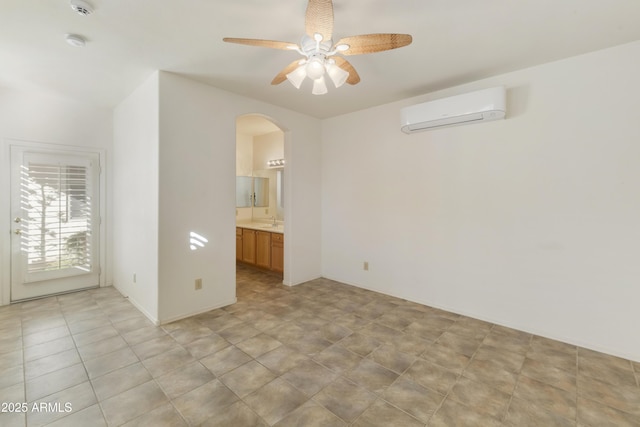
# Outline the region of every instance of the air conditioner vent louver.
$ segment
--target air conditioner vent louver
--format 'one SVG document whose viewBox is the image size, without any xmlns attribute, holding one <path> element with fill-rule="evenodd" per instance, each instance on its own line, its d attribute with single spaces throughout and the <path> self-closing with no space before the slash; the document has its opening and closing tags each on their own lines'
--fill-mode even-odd
<svg viewBox="0 0 640 427">
<path fill-rule="evenodd" d="M 401 130 L 408 134 L 423 131 L 466 124 L 503 119 L 506 112 L 506 92 L 504 86 L 487 89 L 406 107 L 401 110 Z"/>
</svg>

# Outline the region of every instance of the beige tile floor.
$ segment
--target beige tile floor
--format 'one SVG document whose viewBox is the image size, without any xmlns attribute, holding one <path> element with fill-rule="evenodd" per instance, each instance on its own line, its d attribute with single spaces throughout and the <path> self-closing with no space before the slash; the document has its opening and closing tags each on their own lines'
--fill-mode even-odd
<svg viewBox="0 0 640 427">
<path fill-rule="evenodd" d="M 640 364 L 327 280 L 322 278 L 290 289 L 277 284 L 278 278 L 238 267 L 238 304 L 160 327 L 155 327 L 113 288 L 74 293 L 0 308 L 0 402 L 27 403 L 28 413 L 0 413 L 0 426 L 234 426 L 553 426 L 640 426 Z M 32 411 L 33 404 L 48 403 L 57 411 Z M 66 403 L 70 403 L 72 412 L 64 412 Z"/>
</svg>

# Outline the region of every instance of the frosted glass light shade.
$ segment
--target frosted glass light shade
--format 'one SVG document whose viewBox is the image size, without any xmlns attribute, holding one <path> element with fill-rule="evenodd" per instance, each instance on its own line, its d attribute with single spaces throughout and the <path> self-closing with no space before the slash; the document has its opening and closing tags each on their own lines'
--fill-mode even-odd
<svg viewBox="0 0 640 427">
<path fill-rule="evenodd" d="M 313 88 L 312 90 L 312 94 L 316 95 L 320 95 L 325 94 L 328 92 L 324 77 L 325 76 L 321 76 L 320 78 L 314 80 Z"/>
<path fill-rule="evenodd" d="M 306 72 L 307 76 L 313 80 L 318 79 L 324 75 L 325 71 L 324 67 L 323 62 L 316 58 L 312 58 L 306 65 Z"/>
<path fill-rule="evenodd" d="M 338 66 L 334 64 L 327 64 L 326 68 L 328 74 L 335 86 L 337 88 L 343 85 L 346 81 L 349 76 L 349 73 Z"/>
<path fill-rule="evenodd" d="M 301 65 L 291 72 L 286 75 L 286 78 L 291 82 L 293 86 L 299 89 L 303 81 L 307 75 L 306 70 L 306 65 Z"/>
</svg>

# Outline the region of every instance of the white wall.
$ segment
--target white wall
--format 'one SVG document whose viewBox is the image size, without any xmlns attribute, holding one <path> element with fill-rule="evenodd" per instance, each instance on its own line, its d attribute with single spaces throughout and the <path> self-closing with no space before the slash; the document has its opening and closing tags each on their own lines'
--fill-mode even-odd
<svg viewBox="0 0 640 427">
<path fill-rule="evenodd" d="M 253 155 L 253 170 L 264 170 L 269 168 L 267 164 L 267 160 L 280 159 L 284 158 L 284 134 L 280 131 L 276 131 L 261 135 L 254 136 Z"/>
<path fill-rule="evenodd" d="M 103 259 L 101 284 L 111 285 L 111 259 L 110 210 L 111 188 L 109 180 L 111 176 L 112 116 L 110 109 L 92 106 L 52 94 L 28 92 L 0 87 L 0 222 L 5 230 L 9 223 L 9 181 L 10 163 L 8 145 L 17 141 L 22 141 L 69 146 L 86 149 L 102 150 L 106 157 L 103 161 L 103 175 L 102 179 L 106 180 L 104 201 L 107 206 L 103 223 L 106 234 L 106 244 L 102 255 Z M 8 304 L 10 300 L 10 243 L 9 234 L 2 232 L 0 236 L 0 304 Z"/>
<path fill-rule="evenodd" d="M 236 135 L 236 176 L 251 176 L 253 169 L 253 136 L 237 132 Z"/>
<path fill-rule="evenodd" d="M 251 176 L 253 169 L 253 136 L 239 132 L 236 132 L 236 176 Z M 236 222 L 247 221 L 251 221 L 252 217 L 252 207 L 236 208 Z"/>
<path fill-rule="evenodd" d="M 639 361 L 638 327 L 640 323 L 640 199 L 638 191 L 640 187 L 640 100 L 640 42 L 626 45 L 491 78 L 455 88 L 326 120 L 322 130 L 322 242 L 323 276 Z M 407 135 L 400 133 L 399 109 L 408 105 L 497 85 L 508 87 L 508 115 L 506 120 Z M 363 261 L 369 261 L 370 271 L 363 271 Z"/>
<path fill-rule="evenodd" d="M 266 115 L 288 131 L 285 137 L 285 156 L 292 161 L 288 165 L 292 179 L 287 190 L 290 195 L 286 218 L 298 218 L 298 223 L 288 224 L 285 252 L 285 283 L 296 284 L 320 276 L 320 193 L 307 194 L 306 188 L 318 189 L 320 185 L 320 121 L 301 114 L 233 94 L 170 73 L 160 72 L 160 128 L 159 269 L 160 321 L 164 322 L 232 303 L 235 299 L 235 186 L 236 164 L 236 116 L 253 113 Z M 209 239 L 205 248 L 195 251 L 189 249 L 189 231 L 194 231 Z M 203 289 L 195 292 L 194 283 L 195 278 L 203 278 Z"/>
<path fill-rule="evenodd" d="M 151 319 L 158 322 L 158 266 L 159 144 L 159 73 L 155 73 L 114 109 L 114 222 L 114 285 L 135 305 Z M 135 284 L 133 280 L 134 273 L 136 278 Z"/>
</svg>

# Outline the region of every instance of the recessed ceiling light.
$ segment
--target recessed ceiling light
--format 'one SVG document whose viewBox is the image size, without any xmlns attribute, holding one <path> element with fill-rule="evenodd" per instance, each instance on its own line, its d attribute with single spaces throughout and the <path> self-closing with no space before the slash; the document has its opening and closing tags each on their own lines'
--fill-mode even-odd
<svg viewBox="0 0 640 427">
<path fill-rule="evenodd" d="M 93 7 L 89 4 L 81 0 L 71 0 L 70 3 L 71 8 L 77 13 L 83 16 L 87 16 L 93 13 Z"/>
<path fill-rule="evenodd" d="M 84 47 L 86 42 L 84 38 L 78 35 L 72 34 L 66 34 L 65 37 L 66 42 L 70 45 L 74 47 Z"/>
</svg>

